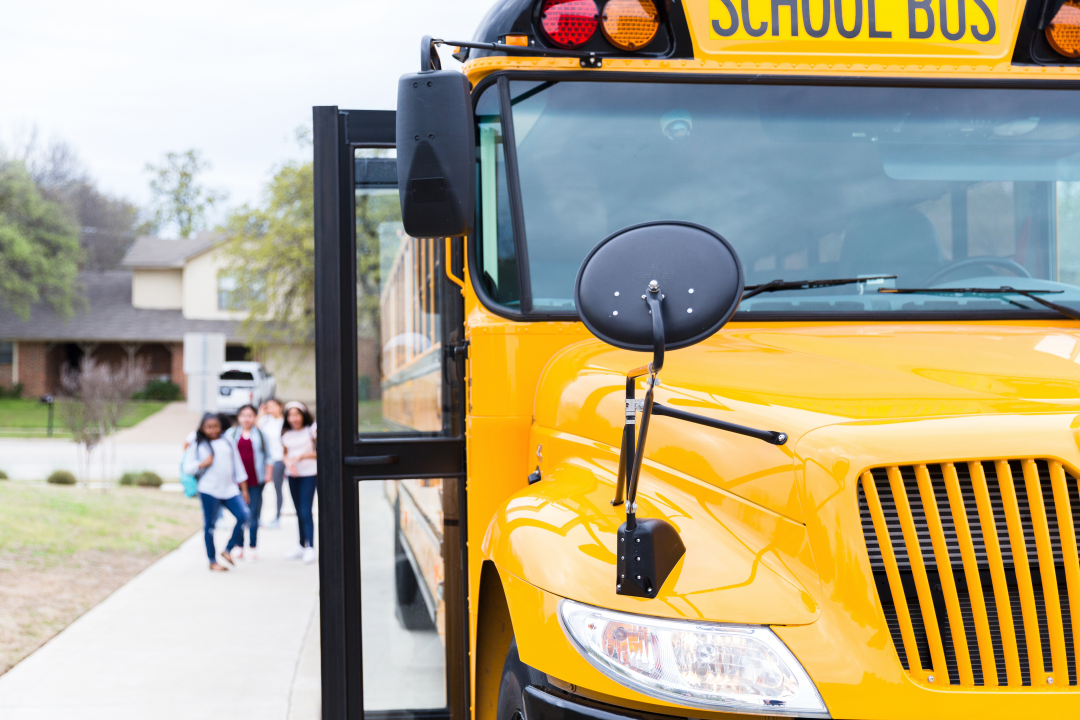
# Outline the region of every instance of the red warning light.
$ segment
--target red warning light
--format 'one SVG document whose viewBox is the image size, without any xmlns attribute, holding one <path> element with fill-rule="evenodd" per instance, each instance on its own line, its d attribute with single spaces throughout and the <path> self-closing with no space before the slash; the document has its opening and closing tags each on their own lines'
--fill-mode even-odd
<svg viewBox="0 0 1080 720">
<path fill-rule="evenodd" d="M 560 47 L 569 48 L 579 47 L 593 37 L 599 24 L 599 12 L 595 0 L 545 0 L 540 10 L 541 27 L 550 40 Z"/>
</svg>

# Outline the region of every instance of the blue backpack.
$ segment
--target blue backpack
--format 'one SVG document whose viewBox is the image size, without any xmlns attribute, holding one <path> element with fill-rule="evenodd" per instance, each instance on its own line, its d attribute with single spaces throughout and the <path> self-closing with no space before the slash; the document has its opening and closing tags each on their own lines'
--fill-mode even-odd
<svg viewBox="0 0 1080 720">
<path fill-rule="evenodd" d="M 192 498 L 197 495 L 197 488 L 198 478 L 203 474 L 199 471 L 197 475 L 186 474 L 183 469 L 184 463 L 182 458 L 180 466 L 180 480 L 184 492 L 186 496 Z M 193 444 L 193 448 L 196 459 L 198 456 L 197 448 L 198 446 L 198 439 Z M 214 454 L 212 445 L 208 445 L 211 455 Z"/>
</svg>

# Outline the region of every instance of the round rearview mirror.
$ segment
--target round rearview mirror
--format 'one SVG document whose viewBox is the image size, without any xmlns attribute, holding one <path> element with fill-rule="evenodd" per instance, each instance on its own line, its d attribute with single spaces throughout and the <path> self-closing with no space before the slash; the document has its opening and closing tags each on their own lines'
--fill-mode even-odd
<svg viewBox="0 0 1080 720">
<path fill-rule="evenodd" d="M 628 350 L 647 351 L 654 349 L 654 328 L 647 299 L 651 284 L 659 296 L 665 349 L 676 349 L 695 344 L 714 334 L 728 321 L 738 306 L 743 290 L 743 271 L 737 254 L 724 238 L 710 229 L 690 223 L 669 221 L 635 225 L 616 232 L 597 245 L 586 258 L 578 273 L 575 290 L 575 301 L 581 319 L 592 333 L 609 344 Z"/>
</svg>

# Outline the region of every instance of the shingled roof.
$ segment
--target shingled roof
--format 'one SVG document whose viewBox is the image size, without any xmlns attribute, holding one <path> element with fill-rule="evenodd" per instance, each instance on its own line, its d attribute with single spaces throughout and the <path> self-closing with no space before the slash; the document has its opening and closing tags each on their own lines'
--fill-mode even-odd
<svg viewBox="0 0 1080 720">
<path fill-rule="evenodd" d="M 132 304 L 132 272 L 128 271 L 82 272 L 79 278 L 84 288 L 87 307 L 66 321 L 61 320 L 46 303 L 34 305 L 28 319 L 24 321 L 9 309 L 0 306 L 0 339 L 22 341 L 62 341 L 67 342 L 92 341 L 182 342 L 184 332 L 224 332 L 229 342 L 240 342 L 239 324 L 231 321 L 185 319 L 180 310 L 137 309 Z"/>
<path fill-rule="evenodd" d="M 154 269 L 183 268 L 188 259 L 209 249 L 223 240 L 225 236 L 217 233 L 203 231 L 192 238 L 166 239 L 145 236 L 137 238 L 121 262 L 123 267 L 133 269 Z"/>
</svg>

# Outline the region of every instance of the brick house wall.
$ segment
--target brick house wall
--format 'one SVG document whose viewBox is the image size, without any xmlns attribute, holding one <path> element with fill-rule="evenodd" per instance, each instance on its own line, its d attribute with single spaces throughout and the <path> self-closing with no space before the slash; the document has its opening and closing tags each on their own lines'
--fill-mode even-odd
<svg viewBox="0 0 1080 720">
<path fill-rule="evenodd" d="M 24 386 L 23 397 L 36 397 L 54 391 L 55 388 L 50 387 L 49 347 L 46 343 L 38 342 L 18 342 L 19 364 L 19 380 Z"/>
<path fill-rule="evenodd" d="M 186 377 L 183 371 L 183 343 L 174 343 L 169 346 L 171 353 L 171 369 L 170 373 L 172 381 L 181 387 L 181 396 L 185 398 L 187 394 Z"/>
<path fill-rule="evenodd" d="M 381 398 L 381 378 L 380 362 L 381 344 L 375 339 L 360 337 L 357 344 L 357 373 L 361 396 L 364 392 L 363 386 L 367 385 L 367 400 L 377 400 Z"/>
<path fill-rule="evenodd" d="M 14 365 L 10 363 L 2 363 L 0 366 L 0 388 L 10 389 L 14 385 L 13 378 Z"/>
</svg>

